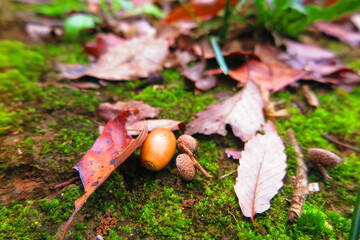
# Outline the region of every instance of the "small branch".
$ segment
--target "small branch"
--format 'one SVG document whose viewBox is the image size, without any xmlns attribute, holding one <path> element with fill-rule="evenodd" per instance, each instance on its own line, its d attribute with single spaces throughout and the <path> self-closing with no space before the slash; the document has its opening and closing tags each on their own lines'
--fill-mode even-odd
<svg viewBox="0 0 360 240">
<path fill-rule="evenodd" d="M 232 171 L 231 172 L 226 174 L 219 177 L 219 179 L 222 179 L 227 177 L 237 172 L 237 169 L 236 169 Z"/>
<path fill-rule="evenodd" d="M 293 223 L 297 221 L 301 214 L 305 201 L 309 194 L 308 189 L 308 184 L 307 173 L 308 169 L 304 160 L 304 157 L 302 153 L 299 145 L 294 133 L 293 129 L 288 129 L 287 132 L 290 140 L 290 144 L 294 147 L 297 160 L 297 166 L 295 183 L 295 187 L 291 201 L 291 205 L 288 210 L 288 214 L 287 219 L 288 222 Z"/>
<path fill-rule="evenodd" d="M 54 187 L 53 189 L 61 189 L 81 179 L 79 178 L 81 177 L 74 177 L 69 180 L 55 186 Z"/>
<path fill-rule="evenodd" d="M 326 139 L 336 144 L 344 147 L 357 152 L 360 152 L 360 149 L 353 146 L 349 144 L 345 143 L 342 142 L 336 139 L 332 136 L 324 133 L 321 135 Z"/>
<path fill-rule="evenodd" d="M 207 178 L 211 179 L 212 177 L 199 163 L 196 159 L 194 155 L 184 144 L 180 143 L 180 144 L 184 150 L 186 154 L 190 157 L 193 162 L 195 168 L 196 168 Z"/>
</svg>

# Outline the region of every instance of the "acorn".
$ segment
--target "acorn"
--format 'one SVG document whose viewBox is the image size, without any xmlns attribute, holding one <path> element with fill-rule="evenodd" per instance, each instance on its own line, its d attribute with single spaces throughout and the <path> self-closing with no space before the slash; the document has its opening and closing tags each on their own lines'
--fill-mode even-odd
<svg viewBox="0 0 360 240">
<path fill-rule="evenodd" d="M 141 164 L 147 169 L 151 171 L 158 171 L 162 169 L 169 163 L 173 156 L 175 152 L 176 146 L 176 138 L 174 134 L 171 130 L 163 128 L 157 128 L 150 133 L 145 140 L 141 148 L 140 159 Z"/>
<path fill-rule="evenodd" d="M 194 152 L 198 145 L 197 140 L 193 137 L 190 135 L 181 135 L 177 140 L 177 148 L 179 152 L 184 153 L 189 153 L 189 150 L 192 154 Z"/>
<path fill-rule="evenodd" d="M 190 157 L 186 154 L 184 153 L 179 155 L 178 155 L 176 159 L 176 165 L 180 176 L 187 181 L 191 181 L 195 176 L 196 170 L 194 166 L 194 164 Z"/>
<path fill-rule="evenodd" d="M 323 149 L 317 148 L 310 148 L 312 149 L 308 149 L 308 157 L 312 163 L 316 164 L 315 165 L 323 175 L 325 179 L 325 180 L 329 181 L 333 178 L 327 173 L 326 169 L 330 169 L 335 167 L 336 166 L 341 162 L 341 158 L 335 154 L 329 151 Z"/>
</svg>

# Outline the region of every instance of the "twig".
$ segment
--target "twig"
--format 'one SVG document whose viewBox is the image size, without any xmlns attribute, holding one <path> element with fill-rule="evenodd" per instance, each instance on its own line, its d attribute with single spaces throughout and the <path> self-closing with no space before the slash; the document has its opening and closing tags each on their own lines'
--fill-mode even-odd
<svg viewBox="0 0 360 240">
<path fill-rule="evenodd" d="M 81 178 L 79 177 L 74 177 L 69 180 L 55 186 L 54 189 L 61 189 L 79 180 Z"/>
<path fill-rule="evenodd" d="M 302 209 L 304 205 L 305 201 L 309 194 L 308 189 L 308 184 L 307 173 L 308 169 L 305 163 L 304 158 L 297 140 L 294 133 L 293 129 L 288 129 L 287 132 L 290 140 L 290 144 L 292 145 L 295 150 L 297 161 L 297 166 L 295 183 L 295 187 L 291 201 L 291 205 L 288 210 L 287 221 L 291 223 L 295 223 L 302 213 Z"/>
<path fill-rule="evenodd" d="M 185 152 L 191 159 L 193 161 L 194 167 L 198 169 L 205 177 L 211 179 L 212 177 L 199 163 L 196 159 L 194 155 L 184 144 L 180 143 L 179 145 L 181 145 Z"/>
<path fill-rule="evenodd" d="M 219 179 L 222 179 L 227 177 L 237 172 L 237 169 L 236 169 L 232 171 L 231 172 L 226 174 L 219 177 Z"/>
<path fill-rule="evenodd" d="M 336 139 L 332 136 L 324 133 L 321 135 L 326 139 L 336 144 L 344 147 L 357 152 L 360 152 L 360 149 L 353 146 L 349 144 L 345 143 L 342 142 Z"/>
</svg>

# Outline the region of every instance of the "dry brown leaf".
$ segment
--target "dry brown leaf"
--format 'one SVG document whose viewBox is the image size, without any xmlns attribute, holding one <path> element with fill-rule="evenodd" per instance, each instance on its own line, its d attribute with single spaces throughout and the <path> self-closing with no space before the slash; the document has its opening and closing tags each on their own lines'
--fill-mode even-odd
<svg viewBox="0 0 360 240">
<path fill-rule="evenodd" d="M 302 78 L 306 73 L 305 71 L 301 70 L 292 69 L 285 66 L 282 66 L 266 64 L 256 60 L 250 60 L 242 66 L 234 70 L 229 70 L 228 74 L 234 79 L 242 83 L 246 83 L 249 78 L 259 85 L 270 91 L 278 91 L 282 89 L 288 85 Z"/>
<path fill-rule="evenodd" d="M 126 125 L 127 132 L 131 135 L 138 135 L 140 133 L 146 124 L 148 131 L 152 132 L 151 131 L 158 128 L 165 128 L 173 131 L 178 130 L 179 130 L 179 124 L 182 122 L 170 119 L 155 119 L 151 120 L 141 121 L 132 122 L 128 122 Z"/>
<path fill-rule="evenodd" d="M 161 70 L 168 52 L 168 45 L 165 40 L 148 37 L 143 37 L 141 38 L 134 38 L 114 47 L 109 47 L 106 53 L 100 56 L 99 60 L 95 64 L 88 66 L 81 65 L 71 66 L 63 66 L 61 77 L 72 79 L 79 78 L 86 75 L 102 79 L 111 80 L 132 80 L 141 77 L 146 77 L 151 73 Z"/>
<path fill-rule="evenodd" d="M 360 33 L 358 32 L 347 30 L 335 24 L 327 22 L 321 21 L 314 23 L 315 27 L 319 29 L 322 32 L 326 34 L 337 38 L 341 41 L 345 43 L 354 48 L 356 48 L 360 46 Z"/>
<path fill-rule="evenodd" d="M 202 133 L 208 135 L 216 133 L 225 136 L 227 133 L 226 124 L 229 124 L 232 128 L 234 135 L 242 139 L 242 141 L 247 141 L 253 137 L 261 128 L 261 125 L 265 122 L 263 112 L 264 104 L 258 86 L 250 80 L 243 89 L 235 95 L 222 102 L 207 107 L 205 111 L 196 114 L 197 118 L 188 124 L 188 130 L 184 133 L 191 135 L 197 133 Z"/>
<path fill-rule="evenodd" d="M 270 201 L 278 192 L 283 185 L 282 179 L 283 179 L 286 173 L 286 154 L 284 153 L 285 147 L 275 128 L 274 124 L 270 120 L 263 127 L 265 134 L 257 134 L 256 136 L 246 143 L 240 160 L 240 164 L 238 168 L 238 176 L 234 188 L 239 201 L 240 208 L 244 216 L 251 218 L 255 225 L 254 218 L 255 214 L 264 212 L 270 208 Z"/>
<path fill-rule="evenodd" d="M 129 113 L 128 110 L 120 113 L 117 117 L 110 121 L 106 124 L 104 130 L 96 140 L 94 144 L 89 151 L 87 151 L 80 161 L 76 164 L 75 169 L 79 171 L 80 177 L 85 190 L 84 195 L 75 201 L 75 210 L 68 220 L 64 228 L 62 238 L 60 239 L 64 239 L 68 229 L 74 217 L 90 196 L 111 174 L 114 170 L 128 158 L 135 150 L 141 146 L 147 135 L 147 131 L 146 126 L 135 140 L 130 136 L 128 134 L 125 127 L 126 119 Z"/>
<path fill-rule="evenodd" d="M 195 65 L 191 67 L 188 67 L 183 70 L 183 73 L 187 78 L 195 83 L 195 87 L 200 90 L 205 91 L 206 91 L 216 86 L 217 82 L 217 81 L 216 77 L 212 76 L 206 77 L 203 76 L 204 72 L 204 67 L 205 69 L 204 63 L 200 62 Z"/>
<path fill-rule="evenodd" d="M 147 118 L 155 118 L 160 112 L 160 108 L 153 107 L 140 101 L 129 101 L 125 102 L 119 101 L 113 104 L 109 103 L 104 103 L 100 104 L 97 110 L 97 114 L 105 121 L 109 121 L 117 116 L 120 112 L 128 110 L 133 111 L 131 112 L 135 112 L 127 118 L 128 123 L 129 122 L 133 122 L 143 120 Z"/>
</svg>

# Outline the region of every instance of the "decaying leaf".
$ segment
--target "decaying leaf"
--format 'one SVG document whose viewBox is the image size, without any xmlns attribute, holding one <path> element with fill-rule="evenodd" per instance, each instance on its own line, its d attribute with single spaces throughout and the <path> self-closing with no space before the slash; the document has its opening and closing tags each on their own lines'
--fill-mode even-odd
<svg viewBox="0 0 360 240">
<path fill-rule="evenodd" d="M 102 33 L 98 33 L 96 36 L 96 40 L 93 42 L 87 42 L 83 44 L 84 52 L 85 52 L 97 58 L 98 58 L 107 51 L 108 48 L 117 46 L 125 41 L 125 39 L 119 37 L 111 33 L 106 33 L 108 34 Z"/>
<path fill-rule="evenodd" d="M 217 15 L 221 10 L 225 8 L 226 2 L 226 0 L 213 0 L 209 1 L 192 1 L 186 5 L 188 7 L 180 6 L 177 8 L 164 19 L 164 22 L 171 23 L 173 23 L 180 20 L 194 20 L 192 16 L 195 16 L 200 19 L 206 19 L 211 18 Z M 230 4 L 231 6 L 235 5 L 238 0 L 230 0 Z"/>
<path fill-rule="evenodd" d="M 101 55 L 96 63 L 89 66 L 80 65 L 72 66 L 67 65 L 63 66 L 62 73 L 62 78 L 76 79 L 85 76 L 92 76 L 100 79 L 113 80 L 132 80 L 141 77 L 146 77 L 151 73 L 161 70 L 168 52 L 168 45 L 166 40 L 148 37 L 142 37 L 140 38 L 134 38 L 124 42 L 121 44 L 114 47 L 109 47 L 107 52 Z"/>
<path fill-rule="evenodd" d="M 228 158 L 239 159 L 241 158 L 241 151 L 239 151 L 231 149 L 226 149 L 225 152 L 226 153 Z"/>
<path fill-rule="evenodd" d="M 360 46 L 360 34 L 359 32 L 351 31 L 345 29 L 335 24 L 322 21 L 319 21 L 313 24 L 322 32 L 326 34 L 337 38 L 341 41 L 355 48 Z"/>
<path fill-rule="evenodd" d="M 75 201 L 75 209 L 72 215 L 71 215 L 64 228 L 62 239 L 64 239 L 67 231 L 74 217 L 93 192 L 109 177 L 111 173 L 131 155 L 137 148 L 141 146 L 147 135 L 147 131 L 146 126 L 135 140 L 128 135 L 125 128 L 126 118 L 129 113 L 125 111 L 122 112 L 115 118 L 106 124 L 103 132 L 96 140 L 92 147 L 82 158 L 76 165 L 75 169 L 79 171 L 80 177 L 85 191 L 84 195 Z"/>
<path fill-rule="evenodd" d="M 217 82 L 217 81 L 216 77 L 212 76 L 206 77 L 203 76 L 205 67 L 203 63 L 201 62 L 200 62 L 195 65 L 191 67 L 187 67 L 187 68 L 183 70 L 183 73 L 187 78 L 195 83 L 195 87 L 200 90 L 206 91 L 216 86 Z"/>
<path fill-rule="evenodd" d="M 246 83 L 247 79 L 251 79 L 259 85 L 270 91 L 278 91 L 282 89 L 288 85 L 302 78 L 306 73 L 305 71 L 293 69 L 283 66 L 266 64 L 256 60 L 250 60 L 239 68 L 233 70 L 229 70 L 228 74 L 234 79 L 242 83 Z"/>
<path fill-rule="evenodd" d="M 285 147 L 281 139 L 278 135 L 274 125 L 270 120 L 263 127 L 265 134 L 257 134 L 256 136 L 246 143 L 240 160 L 240 164 L 238 168 L 238 176 L 234 188 L 239 201 L 240 208 L 244 216 L 251 218 L 255 225 L 254 218 L 255 214 L 264 212 L 270 208 L 270 200 L 276 195 L 278 191 L 283 185 L 282 179 L 283 179 L 286 173 L 286 155 L 284 152 Z"/>
<path fill-rule="evenodd" d="M 179 121 L 170 119 L 153 119 L 144 121 L 129 122 L 126 124 L 126 128 L 129 135 L 137 135 L 141 132 L 145 125 L 147 127 L 148 131 L 151 131 L 158 128 L 164 128 L 172 130 L 172 131 L 179 130 L 179 124 L 184 123 Z"/>
<path fill-rule="evenodd" d="M 97 114 L 105 121 L 109 121 L 117 116 L 120 112 L 128 110 L 137 110 L 134 114 L 130 115 L 127 119 L 128 122 L 133 122 L 143 120 L 147 118 L 154 118 L 159 114 L 160 110 L 160 108 L 153 107 L 140 101 L 129 101 L 125 102 L 119 101 L 113 104 L 109 103 L 104 103 L 100 104 L 97 110 Z"/>
<path fill-rule="evenodd" d="M 316 108 L 320 108 L 319 100 L 318 99 L 316 95 L 310 88 L 308 85 L 303 85 L 302 88 L 302 93 L 305 97 L 309 105 L 314 107 Z"/>
<path fill-rule="evenodd" d="M 234 135 L 242 139 L 242 141 L 247 141 L 253 137 L 261 128 L 261 126 L 264 122 L 264 117 L 263 112 L 264 104 L 259 89 L 255 83 L 250 80 L 242 90 L 232 97 L 220 103 L 208 106 L 206 110 L 196 114 L 197 118 L 188 124 L 188 130 L 184 133 L 191 135 L 197 133 L 202 133 L 208 135 L 217 133 L 223 136 L 227 135 L 226 124 L 231 125 Z"/>
</svg>

